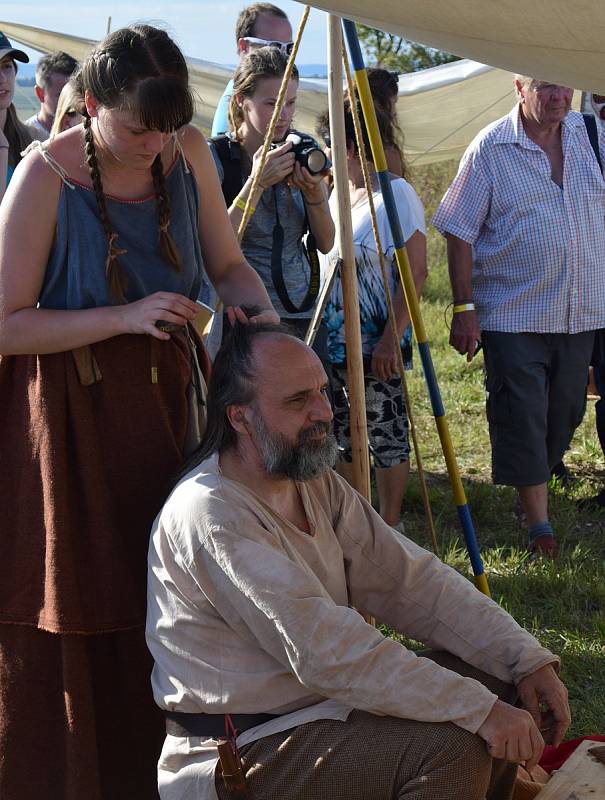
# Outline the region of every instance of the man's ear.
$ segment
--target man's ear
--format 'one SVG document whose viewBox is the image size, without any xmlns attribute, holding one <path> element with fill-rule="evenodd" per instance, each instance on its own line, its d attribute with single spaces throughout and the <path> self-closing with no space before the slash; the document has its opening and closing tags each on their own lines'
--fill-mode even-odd
<svg viewBox="0 0 605 800">
<path fill-rule="evenodd" d="M 86 88 L 84 95 L 84 101 L 88 116 L 92 118 L 98 116 L 98 103 L 96 99 L 90 90 Z"/>
<path fill-rule="evenodd" d="M 517 101 L 520 103 L 524 101 L 524 96 L 526 87 L 522 84 L 519 80 L 515 79 L 514 84 Z"/>
<path fill-rule="evenodd" d="M 39 102 L 42 103 L 44 102 L 45 93 L 43 89 L 40 87 L 36 85 L 35 88 L 35 94 Z"/>
<path fill-rule="evenodd" d="M 231 404 L 227 406 L 225 412 L 228 420 L 234 430 L 240 434 L 247 434 L 249 430 L 248 425 L 248 421 L 246 413 L 248 406 Z"/>
</svg>

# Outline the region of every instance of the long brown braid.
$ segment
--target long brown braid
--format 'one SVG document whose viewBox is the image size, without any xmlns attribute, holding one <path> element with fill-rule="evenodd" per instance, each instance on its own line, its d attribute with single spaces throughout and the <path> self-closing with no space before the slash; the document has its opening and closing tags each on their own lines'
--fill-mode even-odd
<svg viewBox="0 0 605 800">
<path fill-rule="evenodd" d="M 168 194 L 166 188 L 161 154 L 157 154 L 151 169 L 156 200 L 157 204 L 159 227 L 160 231 L 159 242 L 160 252 L 163 258 L 178 272 L 181 267 L 181 261 L 177 246 L 168 231 L 171 209 Z"/>
<path fill-rule="evenodd" d="M 127 277 L 119 263 L 118 256 L 125 254 L 127 250 L 117 248 L 117 234 L 113 231 L 108 212 L 92 131 L 90 116 L 86 113 L 84 117 L 85 145 L 85 153 L 99 212 L 99 217 L 108 241 L 108 251 L 105 271 L 112 298 L 119 302 L 126 302 L 125 294 L 127 286 Z"/>
<path fill-rule="evenodd" d="M 192 120 L 194 108 L 194 99 L 190 88 L 187 65 L 181 52 L 165 31 L 148 25 L 136 25 L 115 31 L 107 36 L 85 61 L 73 80 L 82 104 L 81 109 L 85 117 L 84 130 L 85 153 L 99 212 L 100 220 L 108 242 L 106 274 L 112 297 L 119 302 L 124 302 L 127 283 L 127 277 L 117 258 L 127 252 L 117 247 L 117 234 L 113 229 L 107 207 L 93 135 L 91 119 L 83 106 L 87 90 L 99 105 L 110 110 L 125 111 L 133 115 L 144 129 L 166 133 L 174 133 Z M 151 170 L 159 224 L 159 251 L 168 265 L 178 271 L 181 263 L 178 250 L 168 231 L 171 211 L 161 157 L 159 154 L 154 161 Z"/>
</svg>

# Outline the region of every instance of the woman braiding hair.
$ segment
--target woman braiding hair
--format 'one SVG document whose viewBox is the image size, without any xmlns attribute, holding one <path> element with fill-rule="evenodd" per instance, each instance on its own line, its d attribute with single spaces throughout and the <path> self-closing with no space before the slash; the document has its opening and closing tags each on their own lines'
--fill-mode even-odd
<svg viewBox="0 0 605 800">
<path fill-rule="evenodd" d="M 75 79 L 84 122 L 37 146 L 23 158 L 0 207 L 0 443 L 0 518 L 7 535 L 0 538 L 0 797 L 24 800 L 139 799 L 157 797 L 156 767 L 164 734 L 164 721 L 153 701 L 149 679 L 152 664 L 145 645 L 146 559 L 150 527 L 185 457 L 199 445 L 203 382 L 210 360 L 192 326 L 199 306 L 196 301 L 207 280 L 211 281 L 232 319 L 245 317 L 239 306 L 261 308 L 251 322 L 278 321 L 264 287 L 241 253 L 224 206 L 212 156 L 200 132 L 189 124 L 194 110 L 186 63 L 177 46 L 164 31 L 142 25 L 113 32 L 89 56 Z"/>
<path fill-rule="evenodd" d="M 84 64 L 75 82 L 83 98 L 87 90 L 94 101 L 94 108 L 99 105 L 107 109 L 128 110 L 132 101 L 128 100 L 129 88 L 137 84 L 137 113 L 142 126 L 147 129 L 169 133 L 190 122 L 193 116 L 194 102 L 188 82 L 188 71 L 185 59 L 164 31 L 149 26 L 121 29 L 108 36 L 103 45 Z M 86 159 L 95 193 L 100 217 L 108 242 L 106 269 L 110 287 L 117 298 L 123 299 L 126 277 L 119 264 L 120 251 L 108 212 L 97 158 L 91 113 L 85 101 L 83 105 L 85 147 Z M 169 265 L 178 271 L 180 267 L 180 257 L 176 246 L 168 230 L 170 222 L 170 205 L 165 185 L 161 154 L 158 153 L 150 166 L 158 214 L 160 252 Z"/>
</svg>

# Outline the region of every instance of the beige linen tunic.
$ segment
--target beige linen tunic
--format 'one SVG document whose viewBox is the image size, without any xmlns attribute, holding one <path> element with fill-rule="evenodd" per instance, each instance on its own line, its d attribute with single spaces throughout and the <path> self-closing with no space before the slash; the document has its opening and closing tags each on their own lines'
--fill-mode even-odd
<svg viewBox="0 0 605 800">
<path fill-rule="evenodd" d="M 310 526 L 310 535 L 296 528 L 240 483 L 224 478 L 216 454 L 187 475 L 174 490 L 154 524 L 150 546 L 147 640 L 155 661 L 152 679 L 155 700 L 162 708 L 184 712 L 241 713 L 263 712 L 286 715 L 242 734 L 239 745 L 317 718 L 345 719 L 353 707 L 377 714 L 431 722 L 451 721 L 476 733 L 497 699 L 486 687 L 418 656 L 364 621 L 353 605 L 407 636 L 456 655 L 472 665 L 503 680 L 515 683 L 542 666 L 558 660 L 495 603 L 477 591 L 468 580 L 408 539 L 394 532 L 348 484 L 331 470 L 319 479 L 297 484 Z M 212 740 L 167 736 L 159 766 L 160 794 L 166 800 L 216 798 L 213 777 L 217 752 Z"/>
</svg>

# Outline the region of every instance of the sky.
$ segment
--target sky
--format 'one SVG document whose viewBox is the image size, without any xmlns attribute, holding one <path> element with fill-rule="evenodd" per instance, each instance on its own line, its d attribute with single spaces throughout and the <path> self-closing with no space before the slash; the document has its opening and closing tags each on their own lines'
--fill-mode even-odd
<svg viewBox="0 0 605 800">
<path fill-rule="evenodd" d="M 49 0 L 21 0 L 17 3 L 3 1 L 0 10 L 1 21 L 24 24 L 93 39 L 102 39 L 106 32 L 108 16 L 112 17 L 111 28 L 115 29 L 136 22 L 144 21 L 164 26 L 186 55 L 222 64 L 234 64 L 236 60 L 234 29 L 237 16 L 250 0 L 164 0 L 160 2 L 137 0 L 124 0 L 117 2 L 110 0 L 78 0 L 74 3 Z M 312 9 L 306 25 L 297 60 L 297 64 L 326 64 L 326 14 Z M 292 0 L 271 0 L 287 13 L 295 31 L 305 6 Z M 37 60 L 38 54 L 25 48 L 32 59 Z"/>
</svg>

